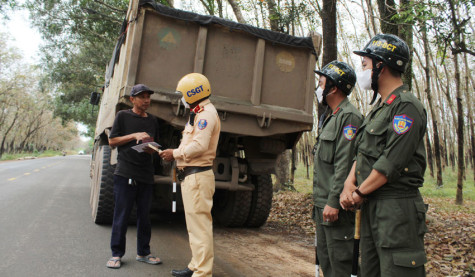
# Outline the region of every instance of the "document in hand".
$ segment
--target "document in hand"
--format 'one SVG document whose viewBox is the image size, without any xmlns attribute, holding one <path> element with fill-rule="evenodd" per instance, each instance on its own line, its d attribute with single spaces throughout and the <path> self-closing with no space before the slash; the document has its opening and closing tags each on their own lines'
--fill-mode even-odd
<svg viewBox="0 0 475 277">
<path fill-rule="evenodd" d="M 149 144 L 157 148 L 159 148 L 162 146 L 155 142 L 146 142 L 141 144 L 131 147 L 133 148 L 131 149 L 133 149 L 139 152 L 140 153 L 145 151 L 143 150 L 149 146 Z"/>
</svg>

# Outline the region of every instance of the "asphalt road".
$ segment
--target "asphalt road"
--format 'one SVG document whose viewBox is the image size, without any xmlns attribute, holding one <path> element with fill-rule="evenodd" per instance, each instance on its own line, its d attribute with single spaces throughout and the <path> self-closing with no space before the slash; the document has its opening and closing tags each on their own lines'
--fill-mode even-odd
<svg viewBox="0 0 475 277">
<path fill-rule="evenodd" d="M 183 214 L 154 216 L 152 222 L 152 238 L 151 245 L 152 253 L 164 260 L 162 265 L 149 265 L 135 261 L 136 230 L 135 226 L 129 226 L 127 237 L 127 252 L 123 258 L 123 265 L 119 270 L 107 269 L 105 265 L 111 254 L 109 246 L 111 227 L 106 225 L 97 225 L 92 222 L 91 211 L 89 204 L 90 186 L 89 171 L 90 155 L 78 155 L 6 162 L 0 162 L 0 276 L 165 276 L 171 276 L 170 270 L 184 268 L 191 257 Z M 225 256 L 221 258 L 215 257 L 214 276 L 245 276 L 231 264 L 226 262 Z"/>
</svg>

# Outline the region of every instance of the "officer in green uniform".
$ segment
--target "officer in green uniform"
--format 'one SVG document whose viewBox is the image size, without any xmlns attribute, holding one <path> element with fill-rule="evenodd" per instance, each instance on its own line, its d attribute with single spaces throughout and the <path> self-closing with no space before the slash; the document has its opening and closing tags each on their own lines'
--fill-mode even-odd
<svg viewBox="0 0 475 277">
<path fill-rule="evenodd" d="M 317 96 L 325 106 L 330 107 L 331 112 L 326 113 L 321 117 L 314 157 L 314 178 L 313 185 L 317 239 L 317 253 L 322 271 L 325 277 L 338 276 L 350 276 L 352 264 L 352 257 L 354 226 L 354 212 L 340 209 L 339 198 L 346 178 L 351 168 L 354 155 L 355 135 L 363 120 L 361 113 L 350 103 L 347 97 L 351 92 L 356 82 L 356 76 L 354 70 L 344 62 L 333 61 L 315 73 L 320 74 Z"/>
<path fill-rule="evenodd" d="M 350 209 L 361 204 L 361 275 L 367 277 L 377 276 L 392 277 L 426 276 L 424 265 L 426 261 L 423 238 L 427 230 L 425 223 L 426 208 L 419 191 L 423 184 L 423 178 L 426 167 L 426 155 L 423 138 L 426 131 L 427 117 L 424 107 L 402 82 L 401 75 L 406 69 L 409 58 L 409 49 L 406 43 L 397 36 L 386 34 L 379 34 L 372 38 L 362 51 L 353 51 L 362 57 L 363 72 L 356 75 L 361 88 L 374 90 L 373 103 L 378 93 L 381 97 L 368 115 L 357 133 L 356 144 L 357 155 L 340 198 L 340 204 L 345 209 Z"/>
</svg>

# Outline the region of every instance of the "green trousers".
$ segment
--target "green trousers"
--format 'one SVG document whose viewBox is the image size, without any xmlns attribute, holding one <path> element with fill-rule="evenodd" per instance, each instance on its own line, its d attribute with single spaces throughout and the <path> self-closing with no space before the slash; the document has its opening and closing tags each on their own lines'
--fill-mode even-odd
<svg viewBox="0 0 475 277">
<path fill-rule="evenodd" d="M 361 275 L 365 277 L 378 277 L 382 276 L 387 277 L 414 277 L 425 276 L 425 267 L 426 257 L 423 238 L 427 230 L 425 222 L 426 207 L 420 194 L 411 198 L 389 199 L 370 199 L 362 205 L 361 234 L 360 248 L 361 252 Z"/>
<path fill-rule="evenodd" d="M 322 271 L 325 277 L 329 277 L 350 276 L 351 272 L 354 240 L 354 213 L 349 211 L 340 210 L 337 221 L 329 223 L 327 222 L 323 222 L 323 209 L 315 207 L 315 215 L 317 238 L 317 253 Z"/>
</svg>

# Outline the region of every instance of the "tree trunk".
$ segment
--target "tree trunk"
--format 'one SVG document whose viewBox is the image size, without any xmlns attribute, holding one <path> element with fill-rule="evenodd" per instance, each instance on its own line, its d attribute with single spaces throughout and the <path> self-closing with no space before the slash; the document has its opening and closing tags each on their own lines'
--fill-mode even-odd
<svg viewBox="0 0 475 277">
<path fill-rule="evenodd" d="M 312 132 L 307 132 L 302 135 L 302 137 L 297 144 L 297 148 L 295 152 L 296 160 L 297 161 L 302 161 L 306 169 L 306 178 L 309 179 L 309 176 L 310 164 L 312 161 L 311 156 L 312 158 L 312 152 L 314 144 L 313 143 L 314 139 L 313 134 Z"/>
<path fill-rule="evenodd" d="M 405 22 L 405 24 L 399 24 L 398 33 L 399 37 L 404 40 L 407 44 L 410 50 L 410 56 L 406 72 L 403 75 L 403 82 L 408 85 L 410 90 L 412 90 L 413 68 L 412 69 L 414 47 L 413 49 L 413 22 L 411 21 L 409 22 Z M 403 11 L 408 9 L 412 9 L 411 5 L 412 0 L 400 0 L 401 10 Z"/>
<path fill-rule="evenodd" d="M 442 170 L 446 170 L 444 169 L 449 165 L 448 148 L 447 143 L 448 141 L 447 124 L 443 124 L 442 126 L 441 141 L 440 148 L 441 146 L 441 154 Z M 439 77 L 437 72 L 437 68 L 435 67 L 433 71 L 434 72 L 436 73 L 436 80 L 435 82 L 436 86 L 435 86 L 437 93 L 436 98 L 437 96 L 437 101 L 438 103 L 442 103 L 441 89 L 439 82 L 437 81 Z M 444 112 L 442 106 L 443 105 L 439 105 L 437 111 L 435 111 L 442 115 L 444 114 Z M 433 59 L 431 59 L 433 65 Z"/>
<path fill-rule="evenodd" d="M 397 14 L 396 6 L 394 0 L 377 0 L 379 12 L 380 14 L 380 21 L 381 29 L 382 33 L 398 35 L 398 24 L 395 23 L 392 19 L 393 16 Z"/>
<path fill-rule="evenodd" d="M 25 119 L 28 120 L 27 127 L 24 137 L 21 143 L 20 144 L 20 149 L 21 151 L 25 150 L 25 146 L 28 140 L 33 136 L 41 129 L 45 127 L 48 123 L 41 120 L 45 110 L 42 109 L 45 107 L 40 107 L 41 109 L 37 115 L 36 114 L 34 118 L 29 118 Z"/>
<path fill-rule="evenodd" d="M 218 11 L 219 17 L 224 18 L 223 13 L 223 5 L 222 0 L 216 0 L 218 7 Z"/>
<path fill-rule="evenodd" d="M 452 116 L 451 120 L 453 121 L 453 126 L 457 126 L 457 116 L 455 112 L 456 108 L 456 104 L 453 103 L 451 93 L 451 84 L 453 84 L 449 78 L 450 74 L 450 72 L 454 72 L 453 71 L 452 69 L 449 70 L 446 63 L 444 63 L 443 66 L 445 74 L 445 79 L 446 83 L 445 86 L 445 90 L 443 90 L 444 94 L 449 105 L 449 112 L 450 110 Z M 437 81 L 442 82 L 440 79 Z"/>
<path fill-rule="evenodd" d="M 242 14 L 241 9 L 237 3 L 233 0 L 227 0 L 230 5 L 231 6 L 234 13 L 238 22 L 241 23 L 246 24 L 246 20 L 244 18 Z"/>
<path fill-rule="evenodd" d="M 275 31 L 280 32 L 279 25 L 280 16 L 277 10 L 277 8 L 274 0 L 266 0 L 268 6 L 269 16 L 270 27 L 272 31 Z"/>
<path fill-rule="evenodd" d="M 469 80 L 471 77 L 470 68 L 468 64 L 467 58 L 467 54 L 465 52 L 464 56 L 465 72 L 466 83 L 465 90 L 465 99 L 467 104 L 468 118 L 469 127 L 470 139 L 471 150 L 469 156 L 471 160 L 473 174 L 474 182 L 474 186 L 475 184 L 475 133 L 474 129 L 473 112 L 472 110 L 473 100 L 471 96 L 470 98 L 469 91 L 473 91 L 475 90 L 474 86 L 470 87 Z M 472 82 L 473 84 L 473 79 Z"/>
<path fill-rule="evenodd" d="M 305 155 L 304 160 L 305 158 L 306 172 L 306 179 L 310 179 L 310 174 L 309 176 L 310 171 L 309 160 L 310 160 L 308 155 Z"/>
<path fill-rule="evenodd" d="M 438 128 L 437 121 L 437 117 L 433 108 L 433 104 L 431 88 L 430 65 L 429 56 L 429 42 L 427 36 L 427 31 L 425 23 L 421 23 L 423 24 L 422 29 L 423 40 L 424 54 L 426 63 L 424 67 L 425 74 L 426 78 L 426 93 L 428 101 L 430 113 L 431 113 L 432 117 L 433 136 L 434 142 L 434 152 L 437 170 L 437 187 L 443 187 L 442 170 L 440 154 L 440 145 Z"/>
<path fill-rule="evenodd" d="M 433 156 L 432 151 L 431 142 L 429 138 L 430 128 L 427 128 L 425 136 L 425 142 L 427 157 L 427 163 L 429 167 L 430 173 L 430 174 L 433 178 L 434 175 L 433 168 Z M 422 102 L 424 100 L 422 95 L 420 91 L 419 83 L 415 81 L 415 87 L 417 92 L 417 96 L 421 101 Z M 416 51 L 415 52 L 417 58 L 418 56 L 420 63 L 421 65 L 422 63 L 420 57 Z M 434 116 L 433 115 L 432 112 L 430 115 Z"/>
<path fill-rule="evenodd" d="M 442 172 L 449 164 L 449 151 L 448 142 L 450 135 L 447 130 L 447 126 L 452 124 L 442 124 L 442 132 L 438 133 L 441 137 L 440 149 L 441 155 L 441 162 Z M 441 77 L 437 68 L 438 63 L 434 59 L 432 52 L 429 51 L 425 53 L 429 53 L 430 60 L 433 66 L 433 71 L 432 71 L 435 75 L 434 86 L 436 94 L 436 98 L 435 103 L 444 103 L 441 95 L 443 90 L 441 82 Z M 444 109 L 443 105 L 438 105 L 438 109 L 435 111 L 438 118 L 438 114 L 443 115 L 447 112 Z M 453 110 L 451 105 L 449 108 L 453 116 Z M 450 97 L 448 101 L 450 105 Z M 447 95 L 444 91 L 444 95 L 447 96 Z M 444 117 L 447 118 L 447 116 Z"/>
<path fill-rule="evenodd" d="M 429 166 L 430 174 L 431 177 L 434 177 L 433 161 L 431 143 L 429 137 L 429 130 L 427 130 L 426 135 L 426 146 L 427 158 L 427 162 Z"/>
<path fill-rule="evenodd" d="M 332 61 L 337 59 L 338 50 L 337 45 L 337 20 L 336 13 L 337 11 L 336 0 L 324 0 L 323 3 L 322 13 L 320 15 L 324 23 L 322 28 L 323 36 L 323 53 L 322 66 L 326 65 Z"/>
<path fill-rule="evenodd" d="M 451 117 L 450 119 L 445 121 L 445 126 L 457 126 L 457 116 L 455 112 L 456 110 L 456 104 L 453 103 L 450 88 L 451 90 L 451 80 L 449 79 L 450 73 L 454 70 L 449 70 L 445 62 L 442 66 L 444 70 L 445 74 L 445 89 L 441 88 L 444 94 L 448 104 L 448 110 L 450 111 Z M 446 149 L 448 157 L 448 161 L 447 165 L 452 167 L 452 171 L 455 171 L 456 164 L 455 149 L 456 144 L 455 139 L 456 133 L 451 133 L 449 128 L 445 130 L 446 134 L 445 142 L 446 144 Z M 442 80 L 439 78 L 436 80 L 443 85 Z M 441 112 L 445 114 L 446 110 L 443 110 Z"/>
<path fill-rule="evenodd" d="M 294 146 L 291 151 L 291 164 L 290 177 L 290 181 L 293 185 L 294 183 L 295 176 L 296 164 L 296 154 L 297 150 L 295 146 Z"/>
<path fill-rule="evenodd" d="M 457 111 L 458 123 L 457 132 L 458 160 L 457 169 L 458 167 L 457 181 L 456 204 L 461 205 L 463 204 L 463 186 L 464 164 L 464 127 L 462 99 L 462 95 L 460 85 L 460 74 L 458 62 L 458 54 L 454 54 L 455 76 L 456 86 L 456 90 L 457 98 L 456 96 L 457 106 Z"/>
<path fill-rule="evenodd" d="M 337 0 L 323 0 L 323 4 L 322 11 L 320 14 L 322 21 L 326 23 L 322 25 L 323 39 L 323 46 L 322 67 L 335 60 L 338 58 L 337 35 L 337 19 L 336 15 L 337 11 Z M 327 108 L 322 105 L 323 104 L 318 104 L 318 116 L 319 120 Z"/>
<path fill-rule="evenodd" d="M 376 24 L 374 18 L 375 18 L 374 13 L 373 6 L 371 0 L 365 0 L 367 6 L 368 16 L 368 21 L 372 24 L 366 24 L 369 37 L 373 37 L 377 33 Z M 361 0 L 361 6 L 364 7 L 363 2 L 363 0 Z M 366 16 L 365 14 L 365 22 L 367 21 Z M 363 9 L 363 13 L 367 11 Z M 371 25 L 371 29 L 370 27 Z"/>
<path fill-rule="evenodd" d="M 289 179 L 290 171 L 289 173 L 290 154 L 290 150 L 285 150 L 284 152 L 280 154 L 276 162 L 276 168 L 275 166 L 276 176 L 276 182 L 274 186 L 274 191 L 279 191 L 284 189 L 285 187 L 289 185 Z"/>
<path fill-rule="evenodd" d="M 215 0 L 200 0 L 200 1 L 206 9 L 208 11 L 209 15 L 214 15 L 214 3 L 213 1 Z"/>
<path fill-rule="evenodd" d="M 463 187 L 464 165 L 464 126 L 462 98 L 462 94 L 460 82 L 460 73 L 458 57 L 458 52 L 452 51 L 454 63 L 455 73 L 456 92 L 457 112 L 457 136 L 458 160 L 457 169 L 458 167 L 457 181 L 456 204 L 461 205 L 463 204 Z M 462 30 L 460 30 L 461 26 L 457 24 L 456 19 L 456 8 L 453 0 L 449 0 L 448 3 L 450 7 L 451 17 L 451 21 L 454 34 L 454 40 L 455 48 L 463 43 L 463 39 Z M 449 41 L 450 45 L 453 44 Z"/>
<path fill-rule="evenodd" d="M 5 132 L 0 147 L 0 158 L 2 157 L 6 140 L 9 133 L 12 129 L 15 124 L 17 119 L 18 119 L 19 109 L 17 109 L 12 122 Z"/>
</svg>

